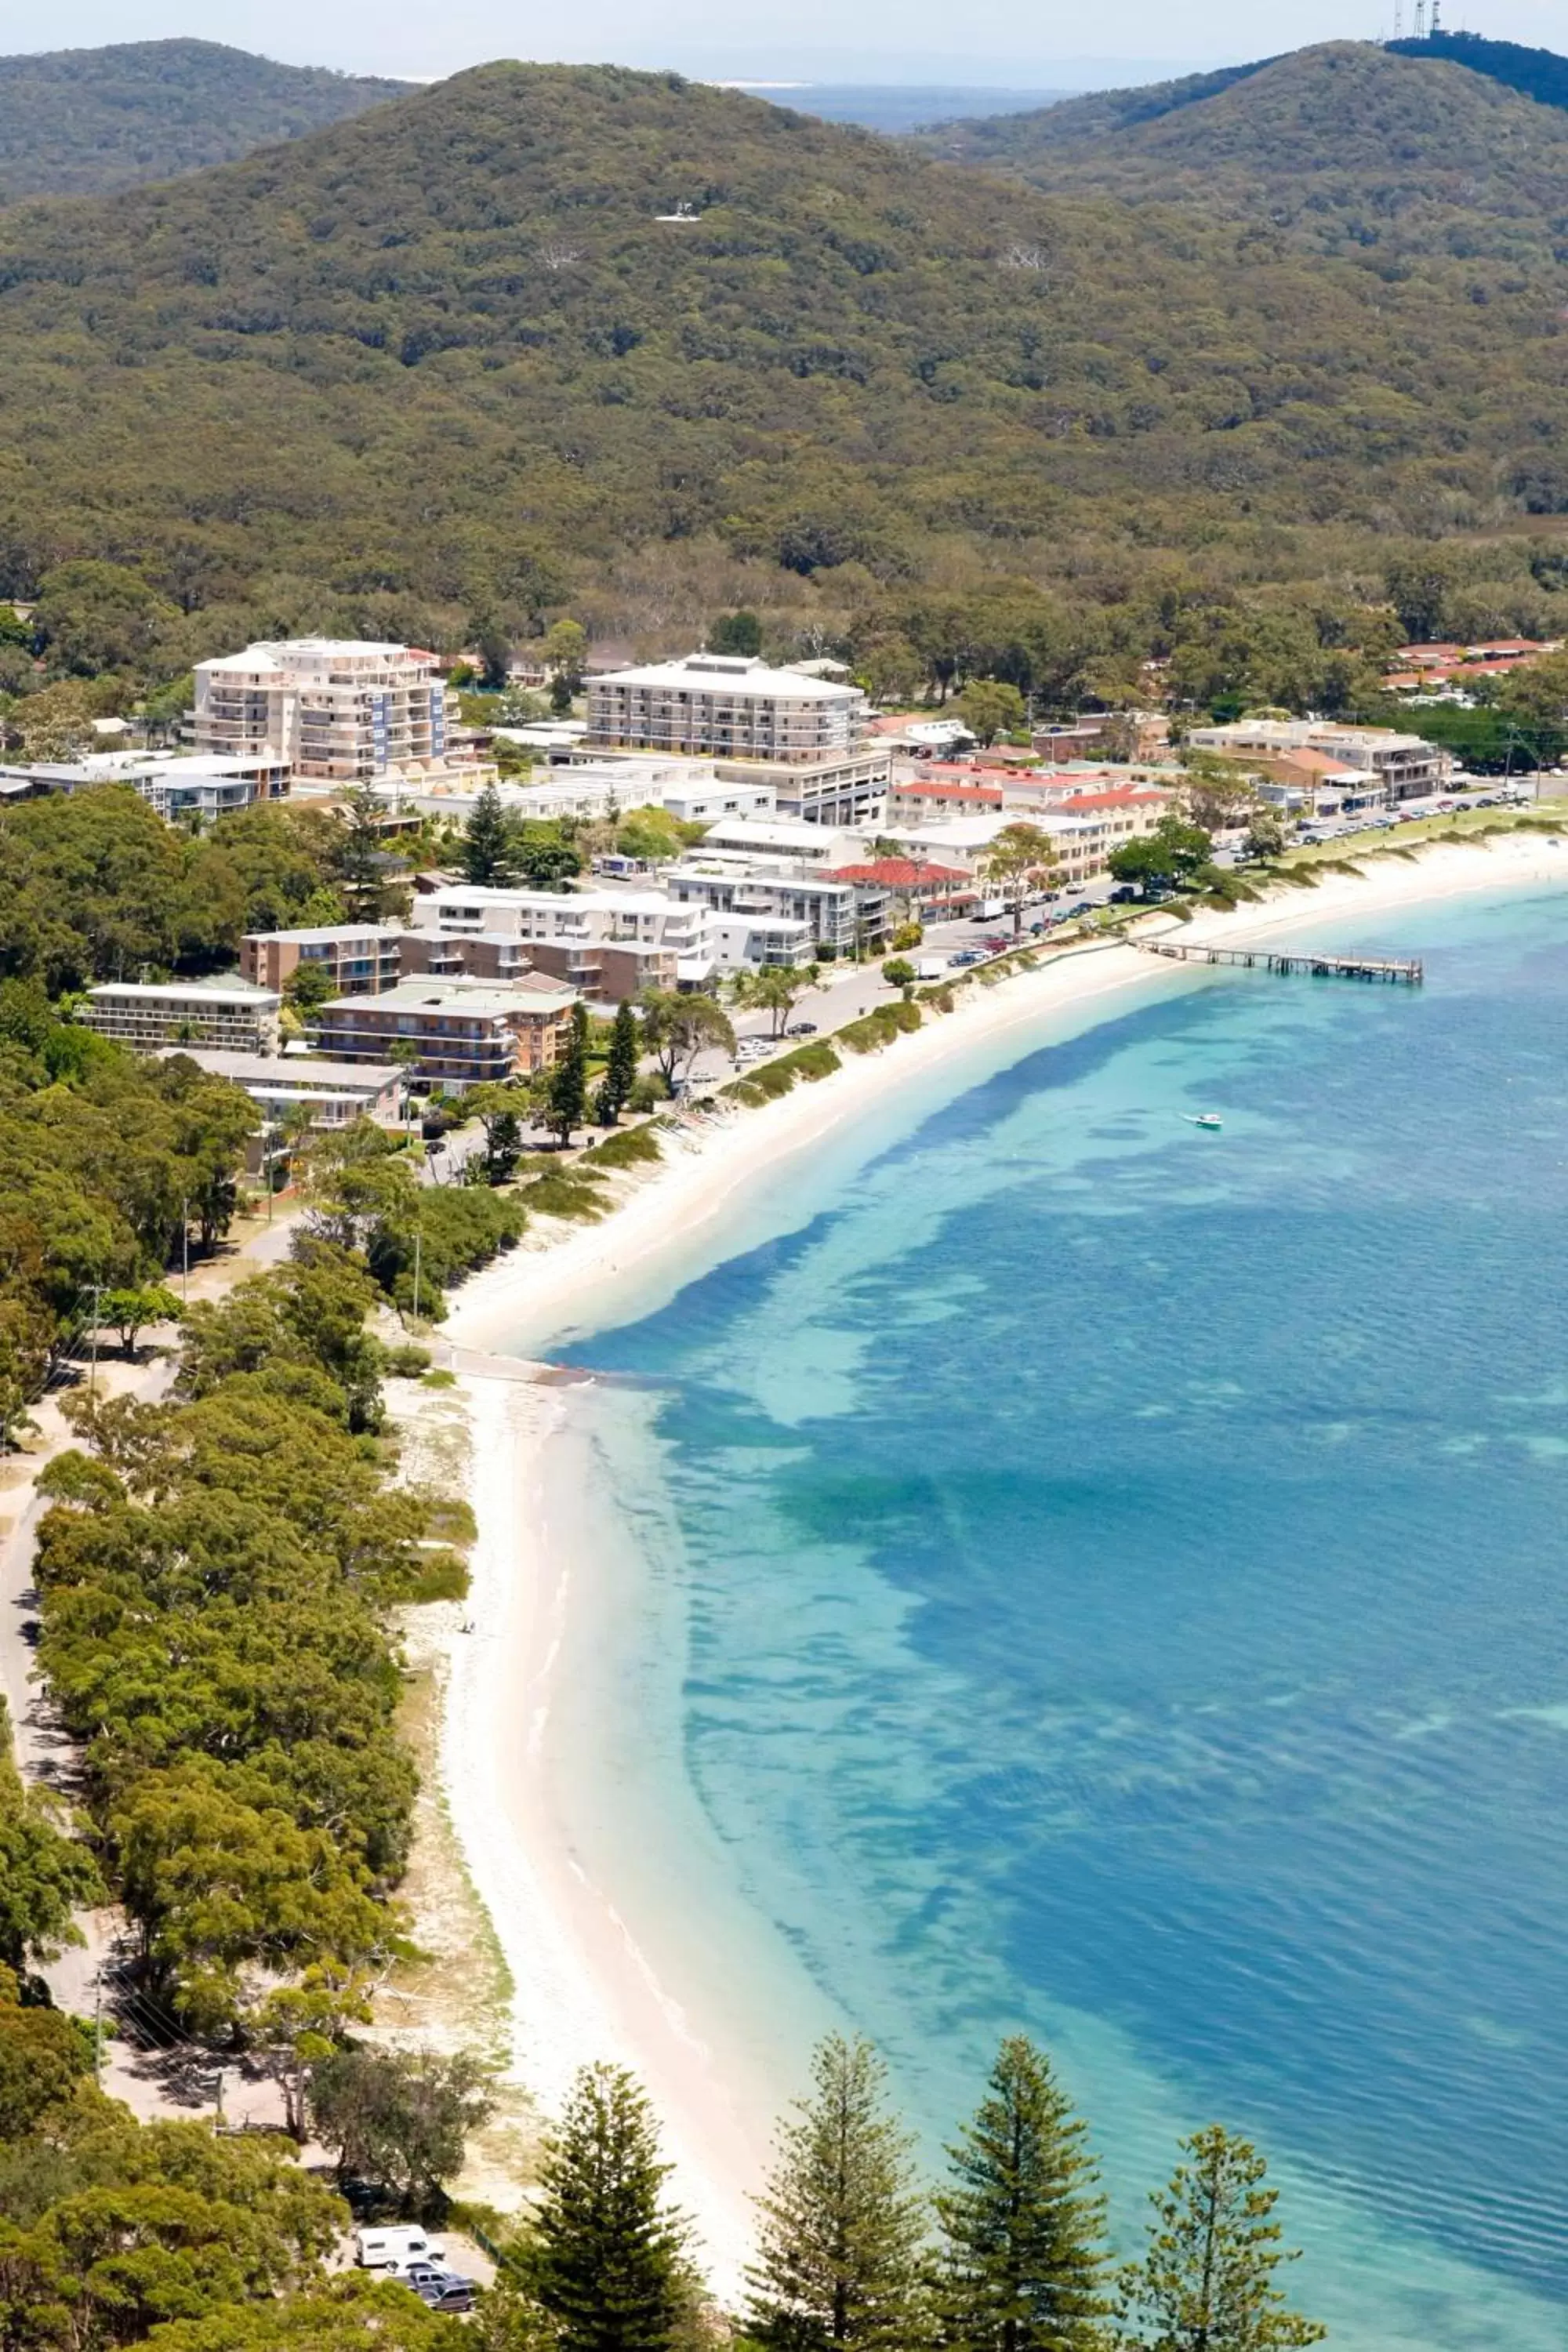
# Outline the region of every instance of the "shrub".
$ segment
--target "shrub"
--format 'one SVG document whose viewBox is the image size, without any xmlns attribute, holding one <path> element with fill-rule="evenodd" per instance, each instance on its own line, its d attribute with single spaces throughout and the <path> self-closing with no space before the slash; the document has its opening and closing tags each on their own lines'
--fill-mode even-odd
<svg viewBox="0 0 1568 2352">
<path fill-rule="evenodd" d="M 422 1385 L 432 1388 L 448 1388 L 456 1385 L 456 1376 L 451 1370 L 444 1369 L 434 1369 L 425 1372 L 421 1377 Z"/>
<path fill-rule="evenodd" d="M 613 1170 L 627 1168 L 641 1163 L 658 1162 L 663 1157 L 658 1139 L 648 1126 L 620 1129 L 581 1154 L 577 1165 L 581 1167 L 588 1163 Z"/>
<path fill-rule="evenodd" d="M 391 1375 L 402 1378 L 416 1378 L 429 1370 L 432 1360 L 430 1351 L 416 1343 L 408 1342 L 389 1347 L 386 1353 L 386 1370 Z"/>
<path fill-rule="evenodd" d="M 580 1165 L 558 1168 L 532 1179 L 521 1190 L 529 1213 L 584 1221 L 595 1221 L 605 1213 L 608 1204 L 603 1192 L 604 1178 Z"/>
<path fill-rule="evenodd" d="M 404 1589 L 401 1596 L 412 1604 L 466 1599 L 469 1589 L 470 1578 L 467 1566 L 456 1553 L 448 1551 L 431 1555 Z"/>
<path fill-rule="evenodd" d="M 897 1036 L 920 1028 L 923 1017 L 919 1004 L 901 1001 L 883 1005 L 836 1033 L 836 1044 L 858 1054 L 879 1050 L 895 1041 Z"/>
</svg>

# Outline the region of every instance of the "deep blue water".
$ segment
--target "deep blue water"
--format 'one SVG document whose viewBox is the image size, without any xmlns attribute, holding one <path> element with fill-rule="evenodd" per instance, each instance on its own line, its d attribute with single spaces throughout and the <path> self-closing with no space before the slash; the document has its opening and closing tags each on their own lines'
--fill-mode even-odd
<svg viewBox="0 0 1568 2352">
<path fill-rule="evenodd" d="M 1288 2232 L 1310 2244 L 1293 2286 L 1352 2345 L 1534 2346 L 1568 2342 L 1568 1649 L 1563 1588 L 1568 1486 L 1568 896 L 1410 913 L 1387 929 L 1428 959 L 1422 992 L 1226 974 L 1042 1049 L 958 1097 L 824 1200 L 801 1175 L 803 1225 L 694 1279 L 663 1312 L 574 1347 L 572 1360 L 652 1380 L 689 1626 L 684 1761 L 747 1896 L 852 2019 L 889 2049 L 901 2095 L 934 2137 L 969 2104 L 995 2035 L 1021 2025 L 1051 2041 L 1096 2133 L 1124 2243 L 1136 2237 L 1142 2193 L 1170 2169 L 1175 2132 L 1219 2116 L 1258 2139 L 1285 2183 Z M 1182 1114 L 1214 1108 L 1224 1132 L 1197 1131 Z"/>
</svg>

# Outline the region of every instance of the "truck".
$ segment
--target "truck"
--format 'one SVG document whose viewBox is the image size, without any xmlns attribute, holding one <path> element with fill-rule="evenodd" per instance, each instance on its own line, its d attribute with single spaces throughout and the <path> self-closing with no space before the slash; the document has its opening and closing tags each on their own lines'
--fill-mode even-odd
<svg viewBox="0 0 1568 2352">
<path fill-rule="evenodd" d="M 945 977 L 948 970 L 948 961 L 945 957 L 927 955 L 920 957 L 915 964 L 916 978 L 919 982 L 925 982 L 938 981 Z"/>
</svg>

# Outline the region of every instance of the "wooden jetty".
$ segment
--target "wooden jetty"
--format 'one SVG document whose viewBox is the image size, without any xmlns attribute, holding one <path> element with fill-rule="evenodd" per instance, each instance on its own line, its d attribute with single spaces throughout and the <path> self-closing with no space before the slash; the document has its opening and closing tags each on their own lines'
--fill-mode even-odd
<svg viewBox="0 0 1568 2352">
<path fill-rule="evenodd" d="M 1421 959 L 1409 957 L 1294 953 L 1247 948 L 1218 946 L 1164 939 L 1140 939 L 1131 942 L 1145 952 L 1186 962 L 1266 970 L 1271 973 L 1418 986 L 1424 978 Z"/>
</svg>

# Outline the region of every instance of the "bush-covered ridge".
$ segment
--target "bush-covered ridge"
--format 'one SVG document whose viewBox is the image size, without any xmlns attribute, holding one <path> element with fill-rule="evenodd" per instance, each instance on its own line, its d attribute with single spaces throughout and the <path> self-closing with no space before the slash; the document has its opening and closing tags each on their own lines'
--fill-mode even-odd
<svg viewBox="0 0 1568 2352">
<path fill-rule="evenodd" d="M 260 146 L 294 138 L 405 94 L 408 84 L 281 64 L 207 40 L 178 38 L 0 58 L 0 201 L 37 194 L 104 194 L 237 159 Z"/>
<path fill-rule="evenodd" d="M 1496 80 L 1544 105 L 1568 109 L 1568 58 L 1550 50 L 1509 41 L 1490 39 L 1472 32 L 1438 30 L 1421 38 L 1393 41 L 1387 47 L 1396 54 L 1406 57 L 1443 58 Z"/>
<path fill-rule="evenodd" d="M 1568 124 L 1460 68 L 1347 47 L 1282 61 L 1121 138 L 1174 137 L 1202 118 L 1262 125 L 1247 151 L 1269 147 L 1290 108 L 1433 86 L 1478 177 L 1415 154 L 1391 166 L 1389 208 L 1280 223 L 1247 197 L 1181 205 L 1176 162 L 1151 166 L 1160 205 L 1089 184 L 1045 194 L 734 94 L 620 69 L 491 66 L 226 169 L 102 204 L 25 204 L 0 215 L 0 593 L 27 594 L 64 556 L 105 556 L 142 571 L 205 650 L 275 627 L 331 625 L 423 640 L 488 611 L 516 629 L 569 599 L 613 634 L 651 611 L 703 610 L 703 583 L 741 563 L 828 626 L 881 586 L 1008 570 L 1048 583 L 1156 574 L 1184 551 L 1221 579 L 1323 578 L 1383 558 L 1391 533 L 1500 530 L 1568 495 L 1557 475 L 1565 275 L 1550 223 L 1568 211 Z M 686 201 L 701 217 L 676 226 L 655 217 Z"/>
</svg>

